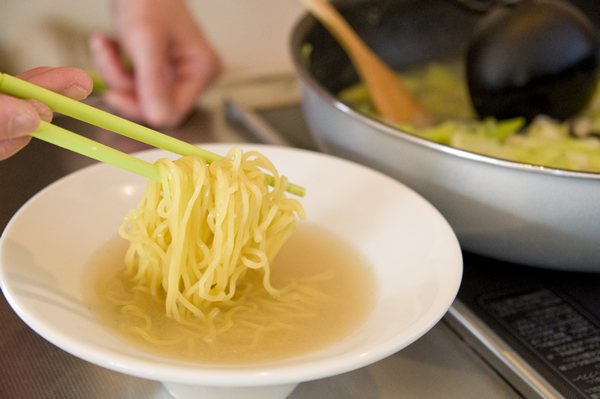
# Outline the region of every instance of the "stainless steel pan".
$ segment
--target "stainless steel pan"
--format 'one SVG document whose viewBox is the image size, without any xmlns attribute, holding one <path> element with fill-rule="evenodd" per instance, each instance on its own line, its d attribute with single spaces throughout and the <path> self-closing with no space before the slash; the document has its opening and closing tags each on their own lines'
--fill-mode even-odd
<svg viewBox="0 0 600 399">
<path fill-rule="evenodd" d="M 336 99 L 336 92 L 358 81 L 356 73 L 341 48 L 330 35 L 313 17 L 306 15 L 294 28 L 291 39 L 291 53 L 302 85 L 303 107 L 307 123 L 320 150 L 359 162 L 386 173 L 412 187 L 441 211 L 456 232 L 463 249 L 479 254 L 527 265 L 574 271 L 600 271 L 600 174 L 584 173 L 544 168 L 492 158 L 455 149 L 413 136 L 350 109 Z M 462 57 L 470 33 L 481 14 L 456 0 L 367 0 L 334 3 L 360 35 L 387 63 L 397 68 Z M 600 1 L 578 1 L 577 5 L 594 21 L 600 21 Z M 474 0 L 470 5 L 485 6 L 485 2 Z"/>
</svg>

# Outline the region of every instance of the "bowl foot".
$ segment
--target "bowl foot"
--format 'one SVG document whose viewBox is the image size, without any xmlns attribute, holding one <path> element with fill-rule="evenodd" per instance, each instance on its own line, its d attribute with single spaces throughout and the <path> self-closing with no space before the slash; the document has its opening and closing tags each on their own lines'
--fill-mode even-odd
<svg viewBox="0 0 600 399">
<path fill-rule="evenodd" d="M 298 384 L 296 383 L 280 385 L 268 386 L 236 387 L 200 386 L 177 383 L 163 382 L 164 386 L 175 399 L 284 399 L 288 397 Z"/>
</svg>

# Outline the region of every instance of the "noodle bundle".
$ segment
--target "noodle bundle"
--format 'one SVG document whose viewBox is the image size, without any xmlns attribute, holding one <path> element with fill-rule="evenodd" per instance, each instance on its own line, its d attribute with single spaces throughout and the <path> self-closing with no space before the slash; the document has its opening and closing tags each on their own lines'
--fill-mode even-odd
<svg viewBox="0 0 600 399">
<path fill-rule="evenodd" d="M 212 303 L 228 302 L 234 296 L 237 286 L 249 268 L 263 272 L 262 283 L 271 296 L 279 293 L 270 283 L 270 263 L 296 226 L 296 216 L 305 219 L 305 212 L 298 200 L 285 197 L 286 178 L 279 175 L 269 160 L 257 151 L 244 153 L 238 148 L 233 148 L 222 160 L 214 161 L 209 165 L 201 157 L 187 156 L 174 161 L 162 159 L 156 163 L 160 170 L 162 183 L 148 181 L 145 191 L 136 208 L 128 213 L 119 228 L 119 234 L 130 242 L 126 257 L 127 271 L 136 289 L 156 297 L 165 297 L 166 315 L 182 322 L 191 317 L 206 319 Z M 273 176 L 272 187 L 266 184 L 265 171 Z"/>
</svg>

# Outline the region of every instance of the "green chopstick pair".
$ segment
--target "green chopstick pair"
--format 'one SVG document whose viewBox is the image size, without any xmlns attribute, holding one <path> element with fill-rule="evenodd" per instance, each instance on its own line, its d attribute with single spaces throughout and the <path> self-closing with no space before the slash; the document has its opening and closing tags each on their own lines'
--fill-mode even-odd
<svg viewBox="0 0 600 399">
<path fill-rule="evenodd" d="M 200 156 L 209 163 L 223 158 L 218 155 L 202 149 L 189 143 L 185 142 L 77 101 L 4 73 L 0 73 L 0 92 L 19 98 L 34 99 L 47 105 L 54 111 L 82 121 L 171 152 L 183 156 L 195 155 Z M 160 182 L 161 178 L 157 167 L 152 164 L 52 124 L 41 121 L 39 127 L 32 136 L 99 161 L 104 162 L 153 180 Z M 286 191 L 301 197 L 305 195 L 305 188 L 289 183 Z M 273 176 L 267 175 L 267 181 L 272 184 Z"/>
</svg>

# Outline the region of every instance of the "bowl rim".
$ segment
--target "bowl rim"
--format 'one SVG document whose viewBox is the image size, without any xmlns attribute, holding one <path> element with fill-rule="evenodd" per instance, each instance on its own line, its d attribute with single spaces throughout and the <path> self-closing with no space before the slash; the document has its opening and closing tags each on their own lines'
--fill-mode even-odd
<svg viewBox="0 0 600 399">
<path fill-rule="evenodd" d="M 417 145 L 436 151 L 472 161 L 480 162 L 499 167 L 534 173 L 540 173 L 548 176 L 565 177 L 594 180 L 600 180 L 600 173 L 563 169 L 513 161 L 472 152 L 456 148 L 408 133 L 383 121 L 373 118 L 358 111 L 341 102 L 328 90 L 310 74 L 301 55 L 305 37 L 318 22 L 309 12 L 303 14 L 292 29 L 289 42 L 292 62 L 294 68 L 298 75 L 302 86 L 307 86 L 315 92 L 332 107 L 365 125 L 372 127 L 386 135 L 402 139 Z"/>
</svg>

